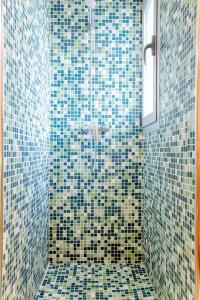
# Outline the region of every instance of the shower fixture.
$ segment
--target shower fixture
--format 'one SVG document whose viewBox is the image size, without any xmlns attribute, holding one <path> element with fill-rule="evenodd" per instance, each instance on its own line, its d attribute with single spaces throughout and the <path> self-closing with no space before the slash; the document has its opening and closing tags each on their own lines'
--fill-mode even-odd
<svg viewBox="0 0 200 300">
<path fill-rule="evenodd" d="M 94 0 L 85 0 L 85 3 L 88 8 L 88 12 L 89 16 L 88 15 L 89 21 L 89 25 L 92 26 L 93 24 L 93 10 L 95 9 L 96 3 Z"/>
<path fill-rule="evenodd" d="M 105 133 L 109 130 L 107 127 L 101 126 L 100 127 L 96 125 L 93 121 L 93 48 L 94 42 L 93 44 L 94 37 L 93 39 L 94 28 L 94 24 L 93 15 L 96 4 L 95 0 L 85 0 L 85 5 L 87 6 L 88 10 L 88 22 L 90 33 L 90 125 L 88 126 L 83 126 L 82 131 L 81 129 L 82 134 L 90 134 L 90 148 L 91 152 L 90 157 L 90 165 L 92 172 L 96 170 L 97 160 L 97 150 L 99 134 Z"/>
<path fill-rule="evenodd" d="M 95 8 L 96 4 L 95 0 L 85 0 L 85 3 L 88 8 L 93 9 Z"/>
<path fill-rule="evenodd" d="M 85 0 L 85 3 L 88 8 L 88 15 L 90 31 L 90 130 L 89 128 L 90 136 L 90 152 L 91 150 L 90 157 L 90 166 L 92 171 L 94 171 L 96 167 L 96 140 L 95 143 L 95 156 L 93 160 L 93 131 L 95 127 L 95 126 L 93 123 L 93 111 L 92 113 L 93 105 L 93 93 L 92 91 L 93 87 L 92 80 L 93 60 L 93 30 L 94 26 L 93 17 L 93 11 L 96 5 L 95 0 Z"/>
</svg>

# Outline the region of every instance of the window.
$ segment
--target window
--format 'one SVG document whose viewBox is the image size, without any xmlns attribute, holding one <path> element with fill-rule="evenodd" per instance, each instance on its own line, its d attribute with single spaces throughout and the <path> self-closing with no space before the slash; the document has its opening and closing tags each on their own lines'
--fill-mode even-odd
<svg viewBox="0 0 200 300">
<path fill-rule="evenodd" d="M 158 0 L 146 0 L 145 2 L 143 16 L 143 56 L 144 54 L 143 61 L 143 127 L 150 125 L 158 121 L 158 111 L 157 113 L 158 103 L 157 89 L 158 75 L 158 44 L 157 39 L 158 41 Z"/>
</svg>

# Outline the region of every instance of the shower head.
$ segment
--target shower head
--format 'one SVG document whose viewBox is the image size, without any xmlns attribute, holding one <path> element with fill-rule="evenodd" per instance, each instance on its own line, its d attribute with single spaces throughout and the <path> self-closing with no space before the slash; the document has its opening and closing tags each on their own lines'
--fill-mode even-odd
<svg viewBox="0 0 200 300">
<path fill-rule="evenodd" d="M 85 1 L 86 7 L 87 5 L 90 9 L 94 9 L 96 5 L 96 4 L 95 0 L 85 0 Z"/>
</svg>

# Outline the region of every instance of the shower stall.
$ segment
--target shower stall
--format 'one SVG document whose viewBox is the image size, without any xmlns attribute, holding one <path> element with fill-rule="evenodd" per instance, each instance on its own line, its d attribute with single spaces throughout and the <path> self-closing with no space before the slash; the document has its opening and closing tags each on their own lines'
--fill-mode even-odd
<svg viewBox="0 0 200 300">
<path fill-rule="evenodd" d="M 197 0 L 113 0 L 3 0 L 1 4 L 1 54 L 0 59 L 2 79 L 0 83 L 2 135 L 1 139 L 2 173 L 0 204 L 1 225 L 0 242 L 1 257 L 0 262 L 2 300 L 52 300 L 75 299 L 86 300 L 99 299 L 195 300 L 195 238 L 196 122 L 196 62 Z M 157 84 L 157 122 L 152 127 L 144 124 L 143 92 L 144 66 L 144 48 L 146 48 L 146 64 L 150 57 L 156 56 L 158 67 L 156 76 Z M 144 29 L 144 8 L 157 6 L 156 23 L 160 32 L 144 47 L 144 35 L 150 28 Z"/>
</svg>

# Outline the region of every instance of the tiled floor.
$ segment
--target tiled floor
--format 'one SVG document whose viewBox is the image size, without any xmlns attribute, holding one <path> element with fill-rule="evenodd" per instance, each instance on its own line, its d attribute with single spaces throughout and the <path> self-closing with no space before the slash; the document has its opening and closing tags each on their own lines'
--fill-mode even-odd
<svg viewBox="0 0 200 300">
<path fill-rule="evenodd" d="M 156 297 L 149 279 L 146 272 L 144 265 L 139 265 L 131 266 L 116 264 L 110 265 L 96 264 L 98 265 L 90 264 L 50 264 L 46 275 L 44 281 L 36 298 L 36 300 L 42 299 L 49 300 L 93 300 L 91 299 L 105 300 L 109 299 L 116 300 L 124 299 L 129 300 L 131 299 L 136 300 L 140 300 L 144 299 L 149 300 L 156 300 Z"/>
</svg>

